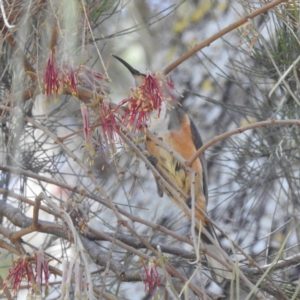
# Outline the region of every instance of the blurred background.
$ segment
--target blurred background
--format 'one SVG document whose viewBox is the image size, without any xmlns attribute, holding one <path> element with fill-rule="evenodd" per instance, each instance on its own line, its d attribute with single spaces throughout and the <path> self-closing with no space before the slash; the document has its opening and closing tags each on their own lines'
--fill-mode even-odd
<svg viewBox="0 0 300 300">
<path fill-rule="evenodd" d="M 44 128 L 61 138 L 76 132 L 84 127 L 79 98 L 58 92 L 58 102 L 50 95 L 50 104 L 46 104 L 44 92 L 46 64 L 48 60 L 54 34 L 53 26 L 57 26 L 55 53 L 58 66 L 67 61 L 75 69 L 82 65 L 109 78 L 110 100 L 118 105 L 135 86 L 134 79 L 125 67 L 110 55 L 115 54 L 143 73 L 161 71 L 180 56 L 225 27 L 270 2 L 197 0 L 179 1 L 116 1 L 112 0 L 68 1 L 15 1 L 11 4 L 3 1 L 8 22 L 15 27 L 9 29 L 5 23 L 3 11 L 1 18 L 2 31 L 0 64 L 1 78 L 1 105 L 8 106 L 17 113 L 2 109 L 1 122 L 1 156 L 0 201 L 16 208 L 22 215 L 32 218 L 33 206 L 6 192 L 10 191 L 33 201 L 40 192 L 44 192 L 70 213 L 76 211 L 76 226 L 79 219 L 93 229 L 119 239 L 132 235 L 128 228 L 121 226 L 113 210 L 87 195 L 105 199 L 83 168 L 79 166 L 71 155 L 51 138 Z M 299 129 L 296 123 L 288 126 L 276 125 L 255 128 L 220 141 L 211 146 L 205 153 L 208 164 L 209 197 L 208 214 L 227 235 L 261 266 L 289 258 L 289 262 L 267 274 L 260 287 L 266 297 L 271 295 L 277 299 L 298 299 L 299 255 Z M 168 75 L 178 91 L 177 97 L 183 109 L 194 121 L 205 142 L 221 134 L 245 125 L 268 120 L 290 120 L 299 118 L 299 14 L 297 1 L 282 4 L 235 29 L 185 61 Z M 85 145 L 84 135 L 80 132 L 64 140 L 63 144 L 91 170 L 99 185 L 118 207 L 131 214 L 124 217 L 138 234 L 153 244 L 161 244 L 187 251 L 193 257 L 193 247 L 144 223 L 133 221 L 132 216 L 163 226 L 183 236 L 190 236 L 190 222 L 167 196 L 158 198 L 154 177 L 130 148 L 120 142 L 114 155 L 105 155 L 98 128 L 92 131 L 96 154 L 91 156 Z M 94 285 L 119 299 L 139 299 L 164 298 L 164 285 L 153 296 L 146 290 L 142 281 L 133 276 L 122 280 L 114 270 L 91 256 L 90 265 Z M 30 255 L 40 248 L 57 259 L 49 263 L 61 270 L 61 260 L 69 261 L 75 252 L 69 240 L 51 232 L 33 232 L 22 237 L 24 251 Z M 135 274 L 144 274 L 139 256 L 100 237 L 92 239 L 94 247 Z M 210 274 L 204 262 L 205 289 L 211 292 L 226 296 L 222 299 L 252 299 L 247 288 L 240 286 L 244 291 L 222 290 L 209 280 Z M 168 257 L 168 262 L 189 279 L 195 270 L 184 256 L 172 252 L 163 254 Z M 0 208 L 1 227 L 16 233 L 22 226 L 7 214 L 8 207 L 3 204 Z M 6 249 L 0 252 L 0 275 L 4 280 L 16 255 Z M 216 231 L 224 250 L 233 256 L 231 242 L 217 230 Z M 53 284 L 46 299 L 60 299 L 61 284 Z M 43 211 L 39 215 L 39 220 L 63 224 L 57 217 Z M 236 248 L 234 259 L 246 267 L 250 264 Z M 51 180 L 85 191 L 82 195 L 55 183 Z M 98 116 L 89 105 L 91 125 L 96 123 Z M 135 246 L 142 252 L 156 259 L 155 255 L 143 246 Z M 246 273 L 255 285 L 262 275 Z M 42 128 L 24 120 L 21 112 L 36 121 Z M 24 65 L 24 57 L 33 66 L 34 76 Z M 16 298 L 24 299 L 28 289 L 21 289 Z M 0 240 L 13 243 L 0 231 Z M 202 277 L 197 273 L 192 281 L 197 284 Z M 266 283 L 268 279 L 273 281 L 277 289 Z M 23 171 L 31 172 L 42 177 L 36 177 Z M 263 289 L 263 285 L 269 285 L 270 291 Z M 69 297 L 74 298 L 74 286 Z M 50 281 L 60 281 L 51 276 Z M 196 297 L 190 294 L 185 299 Z M 31 88 L 34 92 L 27 96 Z"/>
</svg>

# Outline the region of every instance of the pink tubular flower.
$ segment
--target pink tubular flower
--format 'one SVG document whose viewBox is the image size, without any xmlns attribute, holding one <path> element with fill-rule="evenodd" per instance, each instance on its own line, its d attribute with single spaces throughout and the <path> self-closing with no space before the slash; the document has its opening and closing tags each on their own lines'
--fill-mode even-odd
<svg viewBox="0 0 300 300">
<path fill-rule="evenodd" d="M 33 277 L 33 276 L 29 261 L 29 257 L 25 255 L 25 257 L 19 259 L 15 261 L 13 261 L 13 266 L 10 270 L 9 268 L 9 273 L 5 280 L 2 291 L 7 287 L 12 286 L 12 293 L 19 290 L 22 280 L 22 279 L 27 277 L 28 283 L 29 285 L 31 281 Z"/>
<path fill-rule="evenodd" d="M 88 109 L 86 105 L 82 104 L 81 105 L 81 109 L 83 120 L 83 127 L 84 125 L 83 131 L 86 143 L 86 147 L 88 150 L 91 156 L 93 156 L 95 155 L 95 151 L 94 146 L 92 140 L 92 136 L 90 127 L 90 123 Z"/>
<path fill-rule="evenodd" d="M 77 88 L 76 81 L 77 71 L 75 71 L 71 65 L 66 61 L 64 61 L 62 65 L 62 79 L 63 85 L 71 88 L 72 94 L 75 97 L 77 97 Z"/>
<path fill-rule="evenodd" d="M 144 259 L 141 259 L 142 265 L 143 265 L 146 276 L 145 281 L 144 279 L 145 289 L 149 290 L 151 296 L 155 295 L 154 294 L 154 288 L 159 286 L 160 284 L 158 279 L 158 275 L 159 276 L 157 271 L 155 262 L 152 260 L 151 259 L 148 263 L 148 269 L 146 266 L 143 260 Z"/>
<path fill-rule="evenodd" d="M 160 73 L 156 73 L 153 75 L 149 74 L 145 77 L 143 82 L 140 86 L 135 89 L 131 89 L 132 95 L 121 102 L 119 106 L 127 104 L 127 109 L 124 117 L 124 121 L 126 122 L 131 130 L 134 126 L 138 131 L 149 119 L 152 111 L 157 111 L 157 117 L 161 116 L 160 115 L 161 107 L 163 101 L 177 100 L 172 93 L 175 89 L 173 84 L 170 81 L 168 77 Z"/>
<path fill-rule="evenodd" d="M 62 64 L 58 66 L 55 57 L 55 52 L 56 51 L 52 50 L 46 64 L 44 76 L 44 86 L 45 92 L 47 99 L 48 104 L 49 102 L 50 95 L 54 95 L 56 102 L 58 99 L 58 94 L 62 91 L 64 87 L 70 87 L 72 95 L 77 98 L 78 94 L 78 88 L 81 87 L 91 91 L 99 97 L 104 98 L 111 92 L 109 87 L 104 83 L 111 81 L 100 73 L 96 72 L 91 69 L 87 67 L 82 65 L 75 69 L 73 68 L 71 63 L 67 60 L 64 60 Z"/>
<path fill-rule="evenodd" d="M 117 125 L 118 118 L 114 111 L 110 109 L 109 104 L 109 100 L 105 98 L 102 102 L 102 107 L 100 115 L 99 120 L 102 125 L 103 136 L 107 147 L 107 150 L 109 145 L 113 147 L 114 147 L 115 141 L 115 133 L 117 133 L 119 129 Z"/>
<path fill-rule="evenodd" d="M 54 51 L 53 49 L 50 54 L 50 56 L 47 62 L 45 70 L 44 77 L 45 92 L 47 99 L 48 104 L 50 102 L 49 98 L 51 94 L 53 94 L 56 102 L 57 100 L 58 102 L 59 79 L 59 70 L 56 63 Z"/>
<path fill-rule="evenodd" d="M 44 252 L 41 248 L 39 251 L 34 254 L 35 258 L 35 262 L 36 266 L 35 271 L 36 272 L 35 279 L 36 283 L 38 286 L 41 292 L 42 292 L 43 277 L 43 273 L 44 275 L 45 285 L 46 283 L 45 295 L 48 295 L 49 291 L 49 282 L 48 284 L 49 278 L 49 262 L 52 260 L 45 260 L 44 256 Z"/>
</svg>

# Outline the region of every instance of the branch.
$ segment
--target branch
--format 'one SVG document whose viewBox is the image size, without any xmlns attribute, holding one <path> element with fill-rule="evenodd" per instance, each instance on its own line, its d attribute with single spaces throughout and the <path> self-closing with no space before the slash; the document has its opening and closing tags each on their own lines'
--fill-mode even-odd
<svg viewBox="0 0 300 300">
<path fill-rule="evenodd" d="M 49 265 L 49 269 L 52 274 L 57 275 L 61 277 L 63 277 L 63 274 L 61 270 L 52 266 Z M 111 300 L 118 300 L 120 299 L 111 294 L 106 292 L 103 292 L 102 296 L 106 299 Z M 100 294 L 100 290 L 94 286 L 93 289 L 94 292 L 99 295 Z M 75 283 L 74 275 L 72 275 L 71 278 L 71 282 L 74 283 Z"/>
<path fill-rule="evenodd" d="M 80 195 L 84 192 L 85 196 L 97 202 L 106 207 L 110 208 L 109 204 L 102 198 L 98 197 L 91 193 L 85 190 L 81 190 L 77 187 L 73 187 L 64 183 L 52 179 L 44 176 L 38 175 L 32 172 L 17 168 L 4 166 L 0 165 L 0 170 L 11 172 L 18 175 L 22 175 L 27 177 L 36 179 L 40 181 L 44 181 L 51 184 L 56 185 Z M 133 221 L 138 223 L 143 224 L 154 230 L 159 231 L 167 235 L 171 236 L 180 241 L 191 245 L 191 241 L 186 237 L 178 234 L 168 229 L 163 226 L 157 224 L 146 220 L 135 215 L 130 214 L 125 210 L 116 206 L 119 213 L 127 217 Z M 0 189 L 0 194 L 4 194 L 7 193 L 7 195 L 28 204 L 33 206 L 35 202 L 13 192 L 9 191 L 5 189 Z M 58 217 L 60 216 L 55 214 L 50 209 L 42 205 L 40 209 L 42 209 L 48 213 L 53 214 Z"/>
<path fill-rule="evenodd" d="M 26 216 L 17 208 L 9 204 L 2 201 L 0 201 L 0 210 L 7 219 L 13 224 L 21 228 L 25 228 L 31 226 L 32 222 L 32 218 L 30 218 Z M 65 239 L 69 240 L 69 234 L 66 230 L 66 227 L 61 225 L 46 221 L 39 221 L 41 228 L 40 232 L 42 232 L 52 234 Z"/>
<path fill-rule="evenodd" d="M 24 116 L 25 121 L 30 123 L 37 128 L 39 128 L 60 145 L 62 149 L 66 151 L 66 153 L 76 161 L 86 173 L 88 177 L 90 177 L 92 181 L 98 190 L 98 191 L 102 193 L 106 199 L 109 206 L 114 212 L 119 222 L 123 221 L 122 220 L 115 205 L 111 201 L 110 199 L 103 190 L 98 184 L 95 178 L 88 169 L 77 157 L 73 152 L 68 149 L 65 145 L 58 141 L 58 138 L 53 133 L 43 126 L 37 122 L 27 116 Z M 190 217 L 191 213 L 189 208 L 186 205 L 184 201 L 180 198 L 176 192 L 173 192 L 176 200 L 181 204 L 186 215 Z M 174 275 L 180 279 L 185 280 L 172 266 L 169 266 L 169 271 Z M 244 280 L 247 285 L 251 288 L 254 286 L 250 282 L 244 275 L 241 271 L 239 274 L 242 280 Z M 136 145 L 131 145 L 132 150 L 134 150 L 144 161 L 147 160 L 135 146 Z M 224 257 L 225 257 L 232 267 L 234 267 L 233 263 L 231 262 L 229 258 L 220 247 L 220 250 Z M 190 286 L 196 294 L 202 294 L 196 287 Z M 120 132 L 123 139 L 127 142 L 132 142 L 125 135 Z M 172 191 L 172 187 L 171 189 L 165 181 L 165 186 Z M 153 172 L 157 172 L 154 168 Z"/>
<path fill-rule="evenodd" d="M 16 248 L 6 242 L 2 240 L 0 240 L 0 248 L 6 249 L 8 252 L 13 253 L 16 255 L 21 256 L 22 254 L 22 252 Z M 1 229 L 0 231 L 1 233 Z"/>
<path fill-rule="evenodd" d="M 180 247 L 172 246 L 167 244 L 163 244 L 156 242 L 149 242 L 149 243 L 152 247 L 156 249 L 159 244 L 160 247 L 163 253 L 173 254 L 175 256 L 179 256 L 186 259 L 193 260 L 195 259 L 195 254 Z M 118 233 L 115 237 L 120 241 L 137 249 L 147 248 L 146 247 L 140 240 L 140 239 L 131 235 Z M 112 233 L 103 233 L 108 236 L 112 237 Z"/>
<path fill-rule="evenodd" d="M 210 219 L 209 220 L 213 226 L 219 230 L 238 251 L 240 251 L 249 262 L 251 266 L 252 265 L 255 266 L 260 272 L 260 274 L 264 274 L 264 269 L 263 271 L 260 267 L 251 256 L 247 254 L 241 247 L 231 240 L 231 239 L 215 222 Z M 277 285 L 275 285 L 271 279 L 267 277 L 267 281 L 269 282 L 271 286 L 273 286 L 275 290 L 277 290 L 280 295 L 281 295 L 282 299 L 284 299 L 288 300 L 281 290 Z M 196 209 L 200 211 L 201 213 L 205 215 L 205 213 L 202 209 L 197 206 L 196 205 Z M 230 260 L 229 262 L 233 267 L 234 269 L 234 266 Z M 225 256 L 228 260 L 228 256 L 225 252 Z M 243 272 L 241 267 L 240 270 L 240 272 Z M 224 252 L 223 248 L 222 251 L 223 252 Z M 264 287 L 261 288 L 264 289 Z"/>
<path fill-rule="evenodd" d="M 18 240 L 23 236 L 33 232 L 38 232 L 40 228 L 38 216 L 39 216 L 39 211 L 41 202 L 43 199 L 44 198 L 40 196 L 42 195 L 40 195 L 36 197 L 34 204 L 33 216 L 32 223 L 28 227 L 12 233 L 11 234 L 9 238 L 12 242 L 14 242 Z M 47 228 L 57 228 L 57 225 L 49 225 L 48 223 Z"/>
<path fill-rule="evenodd" d="M 176 200 L 182 209 L 184 213 L 188 216 L 190 215 L 190 210 L 186 203 L 178 194 L 174 189 L 166 180 L 166 179 L 161 176 L 157 170 L 149 161 L 132 141 L 125 134 L 120 131 L 119 134 L 121 137 L 126 143 L 130 148 L 131 150 L 135 152 L 138 157 L 146 164 L 153 173 L 155 176 L 159 177 L 163 185 L 169 190 L 172 195 Z"/>
<path fill-rule="evenodd" d="M 35 72 L 36 74 L 35 70 L 24 55 L 23 54 L 24 71 L 28 73 L 33 83 L 34 82 L 35 82 L 37 78 Z M 7 34 L 6 39 L 12 48 L 16 53 L 17 49 L 18 51 L 16 43 L 14 39 L 11 34 L 7 32 L 7 29 L 4 29 L 4 33 L 6 33 Z"/>
<path fill-rule="evenodd" d="M 13 299 L 7 287 L 3 290 L 4 295 L 6 296 L 7 300 L 11 300 Z M 4 282 L 1 276 L 0 277 L 0 290 L 4 289 L 3 288 Z"/>
<path fill-rule="evenodd" d="M 89 228 L 89 232 L 93 233 L 95 236 L 112 243 L 114 242 L 117 246 L 121 247 L 126 250 L 137 255 L 138 256 L 146 260 L 150 260 L 151 258 L 150 256 L 143 253 L 139 251 L 133 247 L 127 245 L 120 241 L 117 234 L 117 239 L 113 239 L 115 238 L 110 236 L 110 235 L 103 232 L 98 231 L 91 228 Z"/>
<path fill-rule="evenodd" d="M 242 18 L 238 21 L 228 26 L 222 30 L 212 36 L 203 42 L 197 45 L 166 68 L 164 69 L 163 73 L 166 74 L 170 73 L 170 72 L 183 62 L 199 51 L 205 47 L 208 47 L 213 42 L 231 31 L 248 22 L 249 20 L 254 18 L 259 15 L 264 13 L 274 7 L 284 2 L 287 2 L 287 0 L 277 0 L 265 6 L 246 16 Z"/>
<path fill-rule="evenodd" d="M 0 189 L 0 194 L 5 195 L 12 198 L 16 199 L 32 206 L 36 205 L 35 204 L 35 202 L 21 195 L 15 193 L 11 191 L 9 191 L 5 189 Z M 52 210 L 45 206 L 40 206 L 40 209 L 59 218 L 61 216 L 59 215 L 54 213 Z M 1 171 L 1 167 L 0 165 L 0 169 Z M 30 176 L 27 177 L 30 178 Z M 13 168 L 16 169 L 18 168 Z M 21 173 L 16 173 L 19 174 Z M 8 168 L 10 168 L 9 166 Z"/>
<path fill-rule="evenodd" d="M 19 227 L 28 227 L 32 225 L 33 219 L 27 217 L 21 212 L 16 208 L 9 204 L 0 201 L 0 210 L 7 219 L 13 224 Z M 93 258 L 94 262 L 102 266 L 106 266 L 107 262 L 109 258 L 108 254 L 107 254 L 100 250 L 101 249 L 95 242 L 90 240 L 91 237 L 88 238 L 83 236 L 79 236 L 85 248 L 91 257 Z M 134 271 L 127 270 L 123 264 L 111 259 L 110 262 L 110 269 L 118 276 L 125 281 L 141 281 L 141 276 Z M 40 232 L 52 234 L 58 237 L 70 240 L 70 235 L 64 226 L 63 226 L 45 221 L 39 221 L 40 225 Z M 152 258 L 136 250 L 133 253 L 137 254 L 140 257 L 142 257 L 147 260 Z M 113 239 L 105 234 L 101 233 L 101 238 L 109 241 Z M 123 242 L 115 241 L 121 248 L 127 249 Z M 179 251 L 175 249 L 175 255 L 177 251 L 180 254 L 188 254 L 186 250 L 185 252 Z M 47 229 L 47 227 L 53 226 L 54 224 L 58 229 Z M 178 275 L 181 280 L 186 281 L 186 279 L 178 274 L 174 274 L 175 276 Z M 169 246 L 162 245 L 161 248 L 167 250 Z M 196 287 L 190 286 L 196 293 L 198 292 Z M 97 233 L 92 238 L 94 239 L 100 235 Z M 153 247 L 158 245 L 153 243 Z M 5 234 L 9 237 L 9 233 Z M 120 235 L 117 235 L 118 240 Z M 172 267 L 169 266 L 171 271 Z M 0 226 L 0 232 L 2 233 Z M 192 254 L 188 255 L 192 256 Z"/>
<path fill-rule="evenodd" d="M 265 271 L 273 264 L 272 271 L 279 270 L 281 270 L 290 266 L 294 266 L 299 264 L 300 262 L 300 253 L 299 253 L 292 256 L 291 256 L 279 261 L 275 264 L 271 263 L 272 264 L 267 264 L 259 267 L 259 269 L 257 268 L 250 268 L 246 266 L 241 267 L 241 269 L 245 272 L 250 275 L 259 275 L 261 274 L 261 270 Z"/>
<path fill-rule="evenodd" d="M 31 226 L 33 221 L 31 218 L 27 217 L 18 209 L 7 203 L 0 201 L 0 210 L 7 219 L 13 224 L 18 227 L 25 228 Z M 94 253 L 101 265 L 105 266 L 108 259 L 108 255 L 102 252 L 100 247 L 92 241 L 89 241 L 88 239 L 81 236 L 80 239 L 84 241 L 84 245 L 85 250 L 83 251 L 90 249 L 94 249 Z M 60 226 L 60 230 L 56 229 L 48 229 L 42 230 L 39 232 L 49 233 L 67 240 L 70 240 L 70 235 L 68 231 L 66 231 L 64 226 Z M 125 269 L 124 265 L 116 261 L 111 260 L 110 266 L 113 272 L 120 275 L 120 272 L 117 272 L 117 270 L 122 270 L 122 273 Z M 40 221 L 41 226 L 53 225 L 55 224 L 50 222 L 44 221 Z"/>
<path fill-rule="evenodd" d="M 95 177 L 92 174 L 91 170 L 88 169 L 83 162 L 78 159 L 78 157 L 63 144 L 59 142 L 57 136 L 55 135 L 49 130 L 43 126 L 27 116 L 24 116 L 24 119 L 28 122 L 35 126 L 35 127 L 40 129 L 44 132 L 51 138 L 60 145 L 63 150 L 65 150 L 68 155 L 73 158 L 75 162 L 77 162 L 80 167 L 85 171 L 86 175 L 90 178 L 97 189 L 104 197 L 108 203 L 110 207 L 115 214 L 118 220 L 118 222 L 122 222 L 123 221 L 116 207 L 111 200 L 110 197 L 107 196 L 105 192 L 98 184 Z M 171 273 L 184 281 L 188 280 L 186 279 L 180 275 L 176 269 L 171 266 L 169 266 L 169 270 Z M 196 288 L 198 287 L 191 285 L 193 284 L 189 284 L 189 286 L 196 294 L 201 295 L 201 292 Z M 181 198 L 177 195 L 176 194 L 176 198 L 177 198 L 188 208 Z"/>
<path fill-rule="evenodd" d="M 28 117 L 29 116 L 24 115 L 24 120 L 42 131 L 48 136 L 64 150 L 80 167 L 84 170 L 85 174 L 89 177 L 96 188 L 97 191 L 100 192 L 107 202 L 114 213 L 116 217 L 120 222 L 121 218 L 121 217 L 116 208 L 113 202 L 109 196 L 108 196 L 104 190 L 98 183 L 95 177 L 92 173 L 92 169 L 91 171 L 70 149 L 61 142 L 60 142 L 58 137 L 52 132 L 44 126 L 37 122 L 33 119 Z"/>
<path fill-rule="evenodd" d="M 289 120 L 269 120 L 255 123 L 240 127 L 236 129 L 232 130 L 229 131 L 220 135 L 216 136 L 207 142 L 200 148 L 196 151 L 194 155 L 187 161 L 184 163 L 188 166 L 191 166 L 196 159 L 202 154 L 204 153 L 204 151 L 214 144 L 220 141 L 228 138 L 233 135 L 242 133 L 245 131 L 252 129 L 259 128 L 271 125 L 295 125 L 300 126 L 300 121 L 297 119 L 293 119 Z"/>
</svg>

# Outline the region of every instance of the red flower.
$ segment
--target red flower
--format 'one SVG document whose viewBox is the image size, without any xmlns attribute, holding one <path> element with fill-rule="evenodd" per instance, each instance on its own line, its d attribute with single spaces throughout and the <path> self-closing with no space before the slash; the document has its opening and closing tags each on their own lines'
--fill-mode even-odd
<svg viewBox="0 0 300 300">
<path fill-rule="evenodd" d="M 148 263 L 148 269 L 146 266 L 142 258 L 141 261 L 145 271 L 146 277 L 144 281 L 145 286 L 145 290 L 149 290 L 151 296 L 155 295 L 154 294 L 154 288 L 159 286 L 160 284 L 158 278 L 159 276 L 157 271 L 155 262 L 152 260 L 151 259 Z"/>
<path fill-rule="evenodd" d="M 61 68 L 58 67 L 55 59 L 55 55 L 54 50 L 52 50 L 49 58 L 46 65 L 44 75 L 45 93 L 47 97 L 47 102 L 49 102 L 50 95 L 54 94 L 56 102 L 58 99 L 59 89 L 66 86 L 71 88 L 72 94 L 73 96 L 77 97 L 77 87 L 80 86 L 86 89 L 91 90 L 99 95 L 104 96 L 110 92 L 110 88 L 104 83 L 109 81 L 109 79 L 102 75 L 102 74 L 84 66 L 80 66 L 75 70 L 68 61 L 63 61 Z"/>
<path fill-rule="evenodd" d="M 109 105 L 110 101 L 107 99 L 103 99 L 102 104 L 102 108 L 100 113 L 99 120 L 102 126 L 103 138 L 106 150 L 109 151 L 109 149 L 111 149 L 113 153 L 107 152 L 109 153 L 106 154 L 110 156 L 116 152 L 116 142 L 117 138 L 116 134 L 119 130 L 119 127 L 117 123 L 120 122 L 119 118 L 115 112 L 115 111 L 110 109 Z"/>
<path fill-rule="evenodd" d="M 44 76 L 45 92 L 47 99 L 48 104 L 49 102 L 49 98 L 52 93 L 55 97 L 55 101 L 58 101 L 59 80 L 59 68 L 57 67 L 54 52 L 54 50 L 52 50 L 46 66 Z"/>
<path fill-rule="evenodd" d="M 143 82 L 140 86 L 135 89 L 131 89 L 132 95 L 121 102 L 119 106 L 127 104 L 127 109 L 124 117 L 124 121 L 129 127 L 131 130 L 134 126 L 138 130 L 147 123 L 150 117 L 151 112 L 157 111 L 157 117 L 159 117 L 163 101 L 176 100 L 171 91 L 175 90 L 174 85 L 170 82 L 169 78 L 165 76 L 160 73 L 156 73 L 153 75 L 149 74 L 145 77 Z"/>
<path fill-rule="evenodd" d="M 77 97 L 77 91 L 76 80 L 77 72 L 79 71 L 75 71 L 71 65 L 68 62 L 64 61 L 62 67 L 62 81 L 64 86 L 68 86 L 70 87 L 72 91 L 72 95 L 75 97 Z"/>
<path fill-rule="evenodd" d="M 29 256 L 25 256 L 25 257 L 19 259 L 15 261 L 13 261 L 13 268 L 9 269 L 9 273 L 5 280 L 2 291 L 2 293 L 4 289 L 9 286 L 12 286 L 12 292 L 13 294 L 15 290 L 17 291 L 19 290 L 22 279 L 27 277 L 28 283 L 28 285 L 31 281 L 33 277 L 32 271 L 28 260 Z"/>
</svg>

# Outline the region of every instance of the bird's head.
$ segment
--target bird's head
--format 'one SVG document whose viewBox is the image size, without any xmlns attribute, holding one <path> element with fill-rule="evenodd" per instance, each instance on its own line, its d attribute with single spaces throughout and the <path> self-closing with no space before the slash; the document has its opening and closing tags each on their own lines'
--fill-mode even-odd
<svg viewBox="0 0 300 300">
<path fill-rule="evenodd" d="M 136 84 L 137 87 L 141 85 L 144 81 L 144 79 L 146 76 L 145 74 L 141 73 L 137 70 L 135 69 L 125 61 L 119 57 L 115 55 L 111 55 L 114 57 L 122 63 L 130 72 L 133 76 L 135 80 Z"/>
<path fill-rule="evenodd" d="M 152 110 L 149 117 L 146 122 L 150 129 L 154 132 L 159 132 L 163 133 L 168 132 L 168 125 L 172 114 L 176 114 L 175 110 L 170 108 L 176 108 L 176 103 L 174 102 L 161 99 L 159 106 L 155 107 L 152 103 Z M 140 87 L 145 83 L 145 79 L 146 75 L 142 73 L 135 69 L 122 59 L 119 56 L 112 55 L 117 59 L 127 68 L 134 77 L 136 82 L 136 87 Z M 161 75 L 150 75 L 149 78 L 153 78 L 157 85 L 153 92 L 154 92 L 155 96 L 154 98 L 159 96 L 160 97 L 165 94 L 161 88 L 162 84 L 162 79 Z M 159 95 L 156 95 L 157 91 L 160 91 Z M 168 100 L 171 98 L 168 94 Z"/>
</svg>

